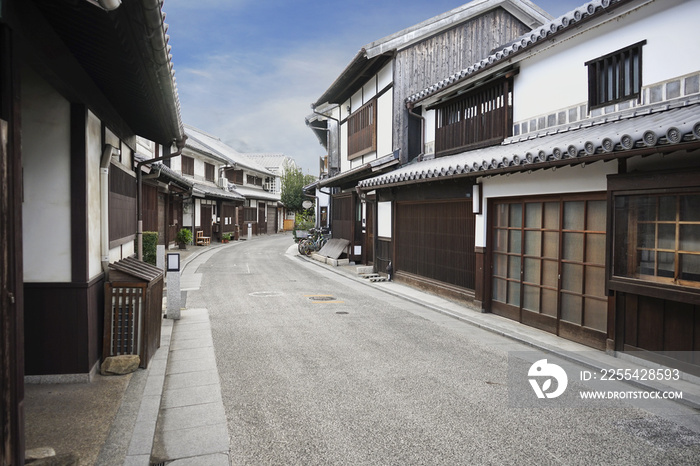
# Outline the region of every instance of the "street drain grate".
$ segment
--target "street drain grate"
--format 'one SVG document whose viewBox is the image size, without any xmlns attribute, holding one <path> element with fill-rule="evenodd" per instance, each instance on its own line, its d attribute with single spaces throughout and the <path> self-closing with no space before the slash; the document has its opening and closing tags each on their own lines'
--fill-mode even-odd
<svg viewBox="0 0 700 466">
<path fill-rule="evenodd" d="M 331 296 L 312 296 L 308 298 L 313 301 L 331 301 L 335 300 L 335 298 Z"/>
<path fill-rule="evenodd" d="M 343 315 L 350 314 L 346 311 L 337 311 L 336 314 L 340 314 Z"/>
</svg>

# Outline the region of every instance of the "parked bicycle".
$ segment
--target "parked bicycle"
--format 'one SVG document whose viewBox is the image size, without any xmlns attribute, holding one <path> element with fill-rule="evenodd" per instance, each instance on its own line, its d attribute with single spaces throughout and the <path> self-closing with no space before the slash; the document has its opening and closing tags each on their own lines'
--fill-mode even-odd
<svg viewBox="0 0 700 466">
<path fill-rule="evenodd" d="M 327 242 L 330 238 L 330 231 L 326 228 L 317 229 L 312 227 L 309 231 L 309 236 L 299 241 L 298 248 L 299 253 L 307 256 L 314 252 L 319 251 Z"/>
</svg>

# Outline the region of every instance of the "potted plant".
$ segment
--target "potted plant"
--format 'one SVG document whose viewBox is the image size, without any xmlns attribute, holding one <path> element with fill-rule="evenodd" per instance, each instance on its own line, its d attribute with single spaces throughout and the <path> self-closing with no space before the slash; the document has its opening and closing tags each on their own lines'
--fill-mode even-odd
<svg viewBox="0 0 700 466">
<path fill-rule="evenodd" d="M 186 249 L 187 244 L 189 244 L 192 240 L 192 233 L 190 229 L 183 228 L 178 231 L 177 236 L 177 241 L 180 249 L 182 250 Z"/>
<path fill-rule="evenodd" d="M 231 234 L 229 233 L 225 233 L 223 234 L 222 235 L 222 243 L 228 243 L 231 239 Z"/>
</svg>

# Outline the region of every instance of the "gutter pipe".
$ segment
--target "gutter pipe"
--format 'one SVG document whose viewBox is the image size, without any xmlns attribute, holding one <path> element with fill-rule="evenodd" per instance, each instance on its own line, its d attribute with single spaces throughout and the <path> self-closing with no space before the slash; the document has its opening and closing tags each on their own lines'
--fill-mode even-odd
<svg viewBox="0 0 700 466">
<path fill-rule="evenodd" d="M 183 135 L 183 138 L 177 141 L 176 144 L 178 149 L 176 152 L 163 156 L 138 162 L 136 166 L 137 178 L 137 259 L 142 262 L 143 259 L 143 222 L 142 218 L 143 214 L 142 203 L 142 175 L 141 166 L 146 165 L 180 156 L 187 140 L 187 135 Z"/>
<path fill-rule="evenodd" d="M 338 160 L 340 160 L 341 152 L 340 127 L 340 120 L 336 118 L 326 114 L 321 113 L 316 110 L 316 105 L 312 103 L 311 107 L 314 114 L 336 121 L 337 125 L 337 152 Z M 333 204 L 332 199 L 332 191 L 328 193 L 321 191 L 320 183 L 317 189 L 321 192 L 325 194 L 329 195 L 328 224 L 331 225 L 332 212 L 332 208 Z M 330 138 L 330 128 L 326 128 L 329 134 L 329 140 Z M 341 109 L 340 108 L 340 104 L 337 104 L 337 108 Z M 321 208 L 317 202 L 317 208 Z M 318 215 L 317 220 L 318 222 Z M 330 172 L 330 166 L 329 169 Z"/>
<path fill-rule="evenodd" d="M 101 261 L 103 272 L 108 273 L 109 257 L 109 177 L 110 165 L 112 156 L 117 156 L 121 152 L 117 148 L 107 143 L 104 148 L 100 163 L 100 210 L 101 214 L 100 218 L 101 234 Z"/>
<path fill-rule="evenodd" d="M 420 152 L 417 157 L 419 161 L 421 160 L 425 150 L 425 117 L 414 112 L 414 104 L 409 101 L 406 105 L 408 112 L 409 116 L 420 119 L 421 123 L 421 131 L 420 133 L 421 137 L 421 141 Z"/>
</svg>

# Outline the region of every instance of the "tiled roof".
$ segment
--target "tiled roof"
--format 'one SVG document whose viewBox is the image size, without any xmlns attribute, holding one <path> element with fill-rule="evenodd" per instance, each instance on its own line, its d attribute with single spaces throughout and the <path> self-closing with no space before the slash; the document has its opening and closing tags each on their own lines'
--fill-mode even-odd
<svg viewBox="0 0 700 466">
<path fill-rule="evenodd" d="M 657 107 L 641 107 L 629 112 L 585 121 L 553 129 L 547 133 L 526 137 L 508 139 L 499 145 L 465 152 L 406 165 L 386 174 L 361 181 L 358 186 L 366 189 L 459 176 L 482 176 L 510 171 L 522 171 L 548 167 L 559 160 L 563 164 L 580 163 L 606 156 L 617 156 L 634 155 L 634 150 L 646 148 L 667 151 L 674 146 L 690 142 L 700 142 L 700 95 L 696 97 Z"/>
<path fill-rule="evenodd" d="M 260 199 L 270 201 L 280 201 L 280 196 L 264 190 L 254 188 L 250 188 L 238 185 L 234 185 L 234 189 L 237 194 L 243 196 L 247 199 Z"/>
<path fill-rule="evenodd" d="M 188 137 L 187 146 L 210 153 L 223 158 L 240 167 L 250 169 L 269 176 L 273 176 L 274 174 L 244 154 L 237 151 L 226 144 L 219 138 L 203 131 L 190 125 L 185 125 L 185 131 Z"/>
<path fill-rule="evenodd" d="M 220 188 L 208 185 L 198 183 L 194 183 L 193 192 L 197 193 L 197 192 L 207 196 L 221 199 L 239 201 L 245 201 L 245 198 L 240 194 L 234 191 L 230 191 L 224 190 Z"/>
<path fill-rule="evenodd" d="M 443 80 L 436 83 L 425 89 L 406 98 L 406 103 L 415 103 L 431 96 L 449 87 L 454 84 L 471 76 L 499 62 L 510 59 L 515 54 L 533 47 L 537 44 L 547 40 L 554 34 L 563 30 L 576 27 L 579 22 L 595 14 L 607 9 L 624 0 L 593 0 L 521 36 L 489 56 L 463 70 L 450 76 Z"/>
</svg>

